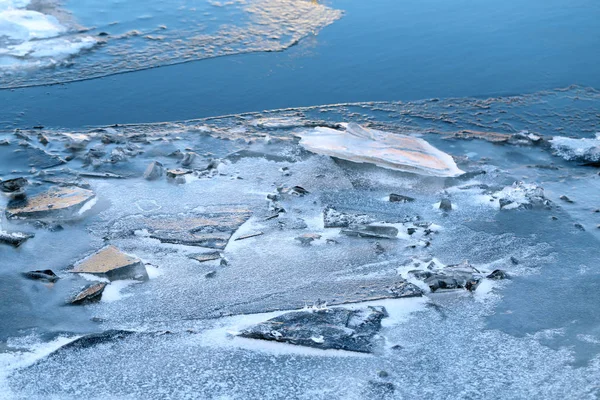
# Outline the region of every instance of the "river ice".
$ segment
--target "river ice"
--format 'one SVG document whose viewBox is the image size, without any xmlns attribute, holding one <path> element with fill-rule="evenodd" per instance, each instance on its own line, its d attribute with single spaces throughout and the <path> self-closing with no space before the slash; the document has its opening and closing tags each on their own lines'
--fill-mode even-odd
<svg viewBox="0 0 600 400">
<path fill-rule="evenodd" d="M 75 132 L 44 129 L 0 133 L 0 179 L 26 177 L 25 195 L 36 200 L 54 186 L 94 192 L 96 202 L 81 212 L 54 221 L 50 212 L 42 221 L 7 219 L 4 211 L 0 230 L 35 234 L 17 248 L 0 243 L 0 293 L 11 293 L 11 299 L 0 303 L 0 398 L 32 399 L 119 398 L 235 398 L 361 399 L 382 398 L 564 399 L 597 398 L 600 394 L 600 315 L 596 312 L 600 229 L 600 178 L 597 168 L 556 154 L 555 139 L 568 124 L 574 140 L 593 141 L 600 124 L 597 114 L 600 93 L 575 86 L 566 90 L 503 98 L 332 105 L 158 124 L 99 127 Z M 431 145 L 464 173 L 445 176 L 415 174 L 306 151 L 299 137 L 317 128 L 344 137 L 343 123 L 355 123 L 390 136 L 402 134 Z M 328 329 L 316 330 L 310 348 L 289 342 L 267 341 L 240 337 L 239 332 L 294 310 L 359 309 L 384 306 L 387 315 L 370 339 L 370 354 L 320 349 Z M 141 282 L 117 278 L 106 287 L 99 302 L 81 306 L 64 306 L 67 298 L 99 278 L 70 272 L 74 265 L 110 245 L 140 261 L 151 279 Z M 24 278 L 23 271 L 51 269 L 61 278 L 53 283 Z M 1 209 L 21 200 L 16 184 L 2 185 Z M 143 177 L 151 162 L 160 162 L 165 173 L 149 181 Z M 391 193 L 413 199 L 405 202 L 389 201 Z M 442 200 L 451 201 L 451 209 L 439 209 Z M 352 236 L 342 234 L 345 229 L 360 233 Z"/>
<path fill-rule="evenodd" d="M 201 59 L 242 53 L 285 50 L 306 36 L 313 35 L 342 16 L 342 12 L 308 0 L 239 0 L 223 2 L 196 0 L 176 5 L 164 0 L 154 0 L 135 3 L 110 0 L 80 2 L 68 0 L 65 5 L 54 0 L 7 0 L 0 3 L 0 88 L 10 88 L 80 80 Z"/>
</svg>

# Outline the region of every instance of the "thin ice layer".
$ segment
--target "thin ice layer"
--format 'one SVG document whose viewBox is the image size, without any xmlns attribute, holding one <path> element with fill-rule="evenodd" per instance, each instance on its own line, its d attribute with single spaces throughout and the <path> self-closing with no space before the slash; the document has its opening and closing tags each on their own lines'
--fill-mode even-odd
<svg viewBox="0 0 600 400">
<path fill-rule="evenodd" d="M 422 139 L 365 128 L 353 123 L 344 124 L 346 131 L 341 131 L 329 128 L 320 127 L 297 134 L 301 139 L 300 144 L 309 151 L 359 163 L 370 163 L 384 168 L 424 175 L 447 177 L 457 176 L 463 173 L 457 166 L 451 156 L 437 149 Z"/>
<path fill-rule="evenodd" d="M 82 51 L 90 49 L 99 42 L 91 36 L 71 33 L 73 29 L 67 26 L 55 16 L 48 14 L 54 10 L 54 6 L 37 4 L 40 9 L 36 10 L 26 1 L 14 1 L 0 1 L 0 79 L 5 76 L 9 77 L 15 74 L 21 74 L 32 70 L 64 64 L 68 60 Z"/>
<path fill-rule="evenodd" d="M 87 79 L 113 74 L 219 56 L 262 51 L 281 51 L 295 44 L 304 37 L 314 34 L 341 17 L 342 12 L 308 0 L 260 0 L 217 2 L 194 2 L 175 7 L 166 0 L 151 0 L 138 4 L 111 4 L 108 10 L 104 1 L 89 1 L 83 6 L 75 2 L 67 2 L 66 6 L 79 21 L 75 23 L 67 12 L 48 0 L 39 0 L 25 8 L 27 2 L 11 0 L 5 11 L 0 1 L 0 88 L 36 85 Z M 78 23 L 91 28 L 81 27 Z"/>
</svg>

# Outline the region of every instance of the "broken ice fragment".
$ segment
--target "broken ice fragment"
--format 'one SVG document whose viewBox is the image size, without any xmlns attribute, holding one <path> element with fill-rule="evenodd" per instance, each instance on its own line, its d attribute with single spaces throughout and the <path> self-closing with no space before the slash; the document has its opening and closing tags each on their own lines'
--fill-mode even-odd
<svg viewBox="0 0 600 400">
<path fill-rule="evenodd" d="M 384 307 L 369 307 L 356 310 L 352 310 L 344 308 L 336 308 L 290 312 L 256 325 L 245 330 L 240 333 L 240 337 L 290 343 L 291 344 L 323 349 L 335 349 L 366 353 L 370 353 L 374 350 L 372 340 L 381 328 L 381 320 L 387 315 Z"/>
<path fill-rule="evenodd" d="M 24 201 L 9 206 L 6 211 L 7 218 L 30 219 L 41 219 L 45 218 L 58 219 L 67 219 L 75 216 L 90 200 L 94 199 L 95 195 L 92 191 L 78 187 L 52 187 L 48 191 L 32 197 Z"/>
<path fill-rule="evenodd" d="M 493 272 L 486 276 L 486 278 L 494 280 L 497 280 L 508 279 L 509 276 L 508 275 L 505 271 L 497 269 L 498 270 L 494 270 Z"/>
<path fill-rule="evenodd" d="M 0 191 L 7 193 L 11 193 L 16 192 L 22 190 L 26 185 L 27 187 L 28 183 L 27 179 L 21 177 L 17 178 L 3 181 L 0 181 Z"/>
<path fill-rule="evenodd" d="M 424 281 L 429 287 L 432 292 L 442 289 L 466 289 L 473 292 L 479 284 L 482 278 L 481 273 L 465 260 L 462 264 L 450 265 L 438 267 L 436 263 L 431 263 L 424 269 L 408 271 L 409 275 L 417 279 Z"/>
<path fill-rule="evenodd" d="M 85 177 L 91 178 L 116 179 L 125 179 L 125 176 L 107 172 L 89 172 L 83 171 L 78 173 L 80 176 Z"/>
<path fill-rule="evenodd" d="M 136 215 L 116 221 L 111 230 L 116 235 L 128 234 L 135 231 L 146 230 L 151 238 L 157 239 L 164 243 L 171 243 L 205 247 L 217 249 L 224 249 L 234 232 L 251 217 L 251 212 L 247 209 L 232 207 L 210 207 L 204 212 L 185 214 L 171 214 L 150 216 Z"/>
<path fill-rule="evenodd" d="M 101 283 L 92 284 L 87 286 L 80 292 L 72 298 L 67 301 L 68 304 L 75 305 L 79 305 L 97 302 L 101 299 L 102 294 L 108 283 L 101 282 Z"/>
<path fill-rule="evenodd" d="M 4 231 L 0 231 L 0 243 L 7 244 L 15 247 L 19 247 L 21 245 L 27 240 L 35 236 L 31 234 L 16 232 L 10 233 Z"/>
<path fill-rule="evenodd" d="M 451 156 L 432 146 L 423 139 L 366 128 L 353 123 L 343 124 L 346 130 L 342 131 L 329 128 L 319 127 L 296 134 L 301 138 L 300 145 L 312 152 L 359 163 L 370 163 L 384 168 L 430 176 L 450 177 L 457 176 L 463 173 L 457 166 Z"/>
<path fill-rule="evenodd" d="M 260 231 L 258 232 L 240 236 L 235 239 L 235 241 L 238 241 L 247 239 L 263 235 L 265 233 Z"/>
<path fill-rule="evenodd" d="M 220 253 L 215 251 L 215 252 L 193 254 L 189 255 L 189 258 L 191 258 L 199 262 L 205 262 L 220 259 L 221 257 Z"/>
<path fill-rule="evenodd" d="M 144 281 L 149 279 L 144 265 L 139 259 L 124 253 L 113 246 L 108 246 L 76 264 L 73 269 L 68 272 L 77 273 L 86 273 L 106 278 L 111 281 L 123 279 L 131 279 Z"/>
<path fill-rule="evenodd" d="M 349 214 L 343 213 L 338 211 L 332 207 L 329 206 L 325 208 L 323 213 L 324 225 L 325 228 L 340 228 L 347 227 L 351 225 L 368 224 L 375 221 L 369 216 L 365 214 Z"/>
<path fill-rule="evenodd" d="M 26 278 L 34 280 L 39 280 L 52 283 L 58 280 L 59 278 L 53 271 L 48 269 L 49 270 L 40 270 L 30 271 L 22 273 L 22 275 Z"/>
<path fill-rule="evenodd" d="M 43 169 L 49 168 L 61 165 L 65 163 L 66 161 L 56 155 L 51 154 L 42 149 L 37 148 L 32 146 L 28 144 L 26 148 L 23 150 L 28 160 L 28 165 L 32 167 Z"/>
<path fill-rule="evenodd" d="M 205 278 L 213 278 L 215 277 L 217 272 L 214 270 L 213 270 L 209 271 L 209 272 L 205 274 Z"/>
<path fill-rule="evenodd" d="M 416 200 L 413 198 L 408 196 L 396 194 L 393 193 L 389 195 L 389 201 L 392 202 L 397 202 L 404 203 L 413 202 Z"/>
<path fill-rule="evenodd" d="M 268 117 L 266 118 L 258 118 L 250 121 L 250 125 L 261 128 L 270 129 L 286 129 L 305 126 L 308 122 L 297 117 Z"/>
<path fill-rule="evenodd" d="M 335 282 L 335 287 L 329 289 L 329 295 L 324 298 L 327 302 L 327 304 L 336 305 L 388 299 L 419 297 L 423 296 L 423 291 L 417 286 L 402 279 L 394 276 L 393 279 L 385 278 L 381 278 L 369 280 L 343 280 Z M 315 285 L 316 289 L 320 285 Z"/>
<path fill-rule="evenodd" d="M 564 201 L 568 203 L 574 203 L 574 201 L 567 196 L 565 195 L 561 195 L 559 198 Z"/>
<path fill-rule="evenodd" d="M 398 229 L 392 226 L 380 225 L 353 225 L 348 228 L 341 231 L 343 235 L 351 236 L 373 238 L 382 238 L 391 239 L 396 238 L 399 232 Z"/>
<path fill-rule="evenodd" d="M 443 210 L 444 211 L 450 211 L 453 209 L 452 204 L 450 200 L 446 198 L 445 198 L 443 199 L 442 199 L 439 205 L 439 209 Z"/>
<path fill-rule="evenodd" d="M 194 171 L 187 169 L 181 169 L 177 168 L 179 169 L 168 169 L 166 173 L 167 177 L 174 179 L 191 173 Z"/>
<path fill-rule="evenodd" d="M 515 182 L 512 186 L 508 186 L 492 195 L 492 198 L 499 200 L 500 209 L 504 210 L 513 209 L 552 208 L 552 202 L 545 197 L 543 188 L 540 187 L 533 184 L 528 184 L 521 182 Z"/>
</svg>

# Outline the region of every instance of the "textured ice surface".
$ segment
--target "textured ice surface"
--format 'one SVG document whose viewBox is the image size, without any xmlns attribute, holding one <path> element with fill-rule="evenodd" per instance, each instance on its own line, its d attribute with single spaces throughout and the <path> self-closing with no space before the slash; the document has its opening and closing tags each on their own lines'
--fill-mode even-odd
<svg viewBox="0 0 600 400">
<path fill-rule="evenodd" d="M 118 73 L 207 58 L 241 53 L 284 50 L 308 35 L 312 35 L 341 17 L 341 11 L 307 0 L 259 0 L 218 2 L 201 0 L 176 5 L 164 0 L 125 3 L 116 0 L 80 2 L 66 1 L 66 10 L 54 0 L 38 0 L 31 3 L 13 0 L 0 4 L 0 87 L 15 87 L 86 79 Z"/>
<path fill-rule="evenodd" d="M 600 163 L 600 133 L 596 133 L 596 137 L 592 139 L 588 138 L 580 138 L 580 139 L 558 136 L 551 139 L 550 142 L 557 155 L 561 156 L 567 160 L 574 160 L 587 163 Z"/>
<path fill-rule="evenodd" d="M 45 69 L 57 66 L 66 65 L 69 59 L 81 52 L 93 48 L 99 42 L 91 36 L 77 33 L 71 23 L 53 1 L 44 2 L 16 1 L 8 0 L 0 3 L 0 79 L 4 86 L 13 86 L 10 82 L 14 78 L 18 80 L 17 76 L 22 77 L 39 69 Z"/>
<path fill-rule="evenodd" d="M 57 226 L 2 219 L 2 230 L 36 233 L 18 248 L 0 247 L 0 293 L 10 293 L 10 301 L 0 301 L 0 358 L 3 364 L 0 392 L 6 397 L 34 399 L 107 398 L 261 398 L 352 399 L 391 398 L 475 399 L 598 398 L 600 321 L 595 305 L 600 303 L 598 261 L 600 182 L 597 169 L 557 157 L 547 141 L 567 128 L 574 137 L 587 138 L 598 129 L 599 92 L 579 88 L 507 98 L 442 100 L 407 103 L 368 103 L 325 106 L 150 125 L 118 126 L 81 131 L 39 130 L 0 133 L 0 179 L 27 177 L 26 193 L 32 197 L 57 185 L 83 185 L 96 194 L 97 201 L 80 219 Z M 317 126 L 336 128 L 346 120 L 387 132 L 414 133 L 456 160 L 457 167 L 468 173 L 457 177 L 423 176 L 306 152 L 295 135 Z M 388 310 L 371 355 L 365 356 L 241 338 L 235 333 L 292 310 L 325 306 L 351 307 L 383 306 Z M 241 205 L 253 215 L 227 231 L 231 236 L 219 258 L 200 263 L 189 256 L 216 250 L 158 240 L 147 226 L 127 226 L 130 219 L 204 214 L 213 207 L 237 207 Z M 74 263 L 109 244 L 140 258 L 151 280 L 138 284 L 120 280 L 107 286 L 101 302 L 81 307 L 63 307 L 64 299 L 89 281 L 66 272 Z M 506 270 L 511 279 L 496 281 L 484 279 L 473 293 L 463 289 L 431 292 L 428 286 L 406 274 L 410 268 L 437 270 L 466 261 L 483 274 L 496 269 Z M 368 215 L 364 221 L 389 224 L 399 230 L 395 240 L 344 236 L 339 228 L 325 228 L 323 211 L 329 208 L 346 215 Z M 135 333 L 84 348 L 64 347 L 49 357 L 39 359 L 34 349 L 51 345 L 57 337 L 69 337 L 121 328 Z M 21 141 L 37 145 L 40 132 L 49 140 L 44 150 L 68 160 L 63 166 L 31 170 L 37 159 L 17 156 Z M 167 169 L 182 168 L 192 151 L 196 156 L 184 181 L 164 177 L 151 181 L 142 178 L 147 166 L 158 160 Z M 423 297 L 391 299 L 380 296 L 405 278 L 423 290 Z M 524 205 L 541 192 L 553 207 L 520 207 L 499 210 L 499 196 Z M 20 277 L 23 271 L 51 269 L 60 277 L 53 285 Z M 515 138 L 498 143 L 483 135 L 464 137 L 467 129 Z M 431 205 L 450 198 L 454 208 L 445 213 Z M 321 236 L 306 247 L 294 238 L 304 234 Z M 523 129 L 541 137 L 538 141 L 515 139 Z M 390 193 L 410 196 L 412 203 L 389 202 Z M 37 362 L 25 364 L 18 361 L 26 348 Z M 0 197 L 0 208 L 6 208 L 9 193 Z"/>
</svg>

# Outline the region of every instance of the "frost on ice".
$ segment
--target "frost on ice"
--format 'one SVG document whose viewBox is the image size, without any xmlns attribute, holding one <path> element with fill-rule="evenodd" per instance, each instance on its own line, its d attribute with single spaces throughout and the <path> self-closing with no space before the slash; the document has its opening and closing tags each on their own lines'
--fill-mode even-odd
<svg viewBox="0 0 600 400">
<path fill-rule="evenodd" d="M 366 128 L 354 123 L 343 124 L 346 130 L 342 131 L 330 128 L 320 127 L 297 134 L 301 139 L 300 144 L 309 151 L 359 163 L 370 163 L 384 168 L 423 175 L 446 177 L 453 177 L 464 173 L 457 166 L 451 156 L 437 149 L 423 139 Z"/>
</svg>

